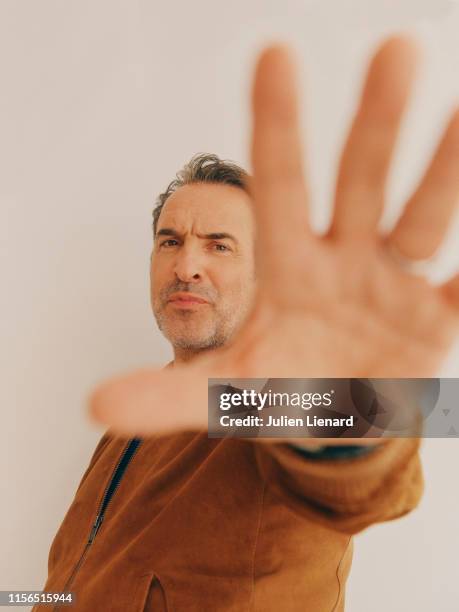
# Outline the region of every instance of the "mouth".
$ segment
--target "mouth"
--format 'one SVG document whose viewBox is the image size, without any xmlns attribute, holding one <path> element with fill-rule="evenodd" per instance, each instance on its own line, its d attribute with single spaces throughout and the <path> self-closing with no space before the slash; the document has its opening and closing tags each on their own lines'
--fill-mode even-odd
<svg viewBox="0 0 459 612">
<path fill-rule="evenodd" d="M 185 309 L 195 308 L 204 306 L 209 304 L 206 300 L 196 295 L 184 293 L 179 294 L 174 294 L 169 298 L 168 303 L 175 307 Z"/>
</svg>

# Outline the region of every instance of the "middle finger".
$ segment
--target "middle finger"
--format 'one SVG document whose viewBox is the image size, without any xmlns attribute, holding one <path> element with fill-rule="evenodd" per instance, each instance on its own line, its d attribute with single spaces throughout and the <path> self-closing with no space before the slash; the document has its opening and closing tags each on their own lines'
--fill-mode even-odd
<svg viewBox="0 0 459 612">
<path fill-rule="evenodd" d="M 411 40 L 405 37 L 392 37 L 386 41 L 375 54 L 370 64 L 361 100 L 341 157 L 336 188 L 334 215 L 330 229 L 330 235 L 334 237 L 347 237 L 374 238 L 384 205 L 385 187 L 391 159 L 398 134 L 402 115 L 408 101 L 414 77 L 417 60 L 417 48 Z"/>
</svg>

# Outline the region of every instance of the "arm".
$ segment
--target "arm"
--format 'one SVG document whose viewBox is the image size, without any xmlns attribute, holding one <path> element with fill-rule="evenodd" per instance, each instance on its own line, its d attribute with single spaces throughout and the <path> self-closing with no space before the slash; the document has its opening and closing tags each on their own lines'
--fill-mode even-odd
<svg viewBox="0 0 459 612">
<path fill-rule="evenodd" d="M 357 448 L 357 455 L 349 450 L 356 447 L 326 447 L 316 456 L 308 450 L 295 448 L 290 444 L 255 444 L 254 453 L 261 474 L 286 505 L 299 514 L 316 521 L 332 529 L 349 534 L 356 534 L 372 524 L 399 518 L 414 509 L 420 501 L 424 487 L 423 476 L 419 453 L 420 438 L 389 438 L 382 445 Z M 349 453 L 345 458 L 343 454 L 344 449 Z"/>
</svg>

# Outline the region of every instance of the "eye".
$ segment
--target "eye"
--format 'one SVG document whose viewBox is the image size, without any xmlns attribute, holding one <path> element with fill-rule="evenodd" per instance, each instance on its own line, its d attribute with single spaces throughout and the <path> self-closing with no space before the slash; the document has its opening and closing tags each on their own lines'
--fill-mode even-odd
<svg viewBox="0 0 459 612">
<path fill-rule="evenodd" d="M 160 243 L 160 246 L 171 246 L 166 244 L 168 243 L 172 243 L 170 242 L 177 243 L 177 240 L 173 239 L 167 239 Z"/>
<path fill-rule="evenodd" d="M 226 245 L 221 243 L 216 243 L 213 245 L 218 251 L 223 252 L 232 250 Z"/>
</svg>

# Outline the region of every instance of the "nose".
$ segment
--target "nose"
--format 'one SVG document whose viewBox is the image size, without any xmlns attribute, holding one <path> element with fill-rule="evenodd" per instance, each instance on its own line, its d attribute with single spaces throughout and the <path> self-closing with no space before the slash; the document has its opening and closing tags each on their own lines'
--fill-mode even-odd
<svg viewBox="0 0 459 612">
<path fill-rule="evenodd" d="M 182 247 L 177 255 L 177 258 L 175 264 L 175 273 L 179 280 L 189 283 L 192 282 L 197 282 L 201 280 L 203 276 L 203 263 L 202 258 L 194 249 Z"/>
</svg>

